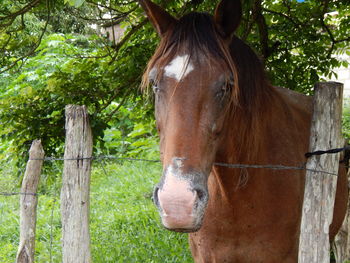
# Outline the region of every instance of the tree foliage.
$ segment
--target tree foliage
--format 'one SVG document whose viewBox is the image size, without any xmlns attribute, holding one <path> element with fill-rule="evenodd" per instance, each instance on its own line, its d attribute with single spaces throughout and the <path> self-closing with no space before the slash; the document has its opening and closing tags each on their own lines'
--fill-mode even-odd
<svg viewBox="0 0 350 263">
<path fill-rule="evenodd" d="M 0 132 L 2 138 L 11 142 L 16 152 L 24 152 L 31 140 L 42 137 L 47 155 L 60 153 L 64 136 L 64 106 L 71 103 L 87 105 L 91 114 L 96 143 L 102 152 L 106 144 L 138 153 L 147 145 L 146 137 L 154 135 L 151 103 L 142 96 L 139 90 L 140 77 L 158 42 L 158 37 L 147 21 L 136 1 L 118 0 L 111 1 L 83 0 L 3 0 L 0 5 L 0 122 L 3 128 Z M 261 57 L 264 62 L 272 84 L 286 87 L 306 93 L 311 93 L 313 84 L 323 76 L 328 77 L 334 75 L 333 68 L 348 64 L 334 55 L 346 52 L 350 41 L 350 6 L 347 0 L 306 0 L 300 3 L 295 0 L 244 0 L 243 5 L 243 20 L 236 34 L 251 45 Z M 156 1 L 177 17 L 192 11 L 206 11 L 212 13 L 218 1 L 202 0 Z M 126 30 L 120 41 L 110 41 L 99 29 L 119 23 Z M 114 139 L 118 139 L 122 143 L 115 143 Z"/>
</svg>

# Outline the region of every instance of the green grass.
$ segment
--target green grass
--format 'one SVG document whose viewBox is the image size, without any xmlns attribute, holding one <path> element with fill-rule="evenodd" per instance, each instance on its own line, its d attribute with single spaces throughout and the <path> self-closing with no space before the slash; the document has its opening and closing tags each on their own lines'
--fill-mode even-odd
<svg viewBox="0 0 350 263">
<path fill-rule="evenodd" d="M 94 164 L 91 187 L 91 204 L 90 221 L 91 245 L 93 262 L 178 262 L 184 263 L 193 262 L 190 255 L 186 234 L 173 233 L 163 229 L 160 224 L 159 216 L 151 200 L 151 194 L 155 183 L 159 180 L 160 170 L 160 164 L 138 163 L 108 163 L 103 170 L 99 162 Z M 50 256 L 53 262 L 61 262 L 61 228 L 59 204 L 59 187 L 52 187 L 51 191 L 43 190 L 44 194 L 39 197 L 36 240 L 36 262 L 50 262 Z M 18 245 L 19 235 L 18 196 L 6 197 L 0 196 L 0 263 L 7 263 L 14 262 Z M 0 175 L 0 191 L 6 191 L 2 186 L 11 187 L 11 191 L 19 189 L 13 189 L 9 176 Z"/>
</svg>

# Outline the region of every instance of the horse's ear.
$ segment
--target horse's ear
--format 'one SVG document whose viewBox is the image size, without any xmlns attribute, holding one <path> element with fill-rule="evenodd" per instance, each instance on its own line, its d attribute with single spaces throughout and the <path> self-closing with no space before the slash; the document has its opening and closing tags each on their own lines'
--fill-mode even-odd
<svg viewBox="0 0 350 263">
<path fill-rule="evenodd" d="M 219 31 L 225 39 L 226 38 L 230 38 L 239 25 L 240 22 L 242 17 L 242 8 L 240 0 L 222 0 L 218 5 L 216 8 L 215 12 L 214 19 Z"/>
<path fill-rule="evenodd" d="M 146 13 L 146 14 L 148 18 L 155 28 L 160 36 L 163 36 L 171 26 L 175 24 L 177 20 L 162 8 L 152 2 L 148 0 L 138 0 L 139 3 Z"/>
</svg>

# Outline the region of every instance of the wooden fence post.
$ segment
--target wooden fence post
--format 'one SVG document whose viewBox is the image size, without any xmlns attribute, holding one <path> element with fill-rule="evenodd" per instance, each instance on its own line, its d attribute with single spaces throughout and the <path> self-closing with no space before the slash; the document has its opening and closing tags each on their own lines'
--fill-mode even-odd
<svg viewBox="0 0 350 263">
<path fill-rule="evenodd" d="M 43 161 L 44 155 L 44 151 L 40 140 L 34 140 L 29 151 L 29 160 L 28 160 L 24 177 L 22 183 L 20 199 L 20 242 L 19 247 L 16 258 L 16 263 L 34 263 L 35 242 L 36 222 L 36 212 L 38 200 L 37 195 L 37 189 L 40 177 Z"/>
<path fill-rule="evenodd" d="M 306 175 L 305 188 L 299 247 L 299 263 L 328 263 L 330 259 L 329 226 L 332 221 L 335 194 L 339 161 L 339 154 L 328 154 L 319 156 L 313 156 L 309 158 L 306 167 L 308 169 L 325 171 L 334 175 L 307 170 Z M 310 142 L 310 152 L 326 149 L 338 148 L 343 146 L 343 140 L 341 134 L 342 96 L 343 88 L 343 84 L 334 82 L 324 82 L 315 84 L 314 107 L 314 111 L 312 119 Z"/>
<path fill-rule="evenodd" d="M 92 134 L 89 122 L 87 110 L 85 106 L 67 105 L 65 109 L 66 113 L 66 134 L 64 159 L 64 170 L 61 193 L 62 240 L 62 249 L 63 263 L 91 263 L 89 223 L 89 202 L 90 182 L 91 168 L 92 146 Z"/>
<path fill-rule="evenodd" d="M 336 261 L 338 263 L 350 262 L 350 195 L 348 199 L 346 218 L 345 216 L 345 218 L 343 223 L 338 233 L 335 238 L 333 245 L 333 250 L 335 255 Z M 347 174 L 348 182 L 348 187 L 350 187 L 350 169 L 349 169 Z"/>
</svg>

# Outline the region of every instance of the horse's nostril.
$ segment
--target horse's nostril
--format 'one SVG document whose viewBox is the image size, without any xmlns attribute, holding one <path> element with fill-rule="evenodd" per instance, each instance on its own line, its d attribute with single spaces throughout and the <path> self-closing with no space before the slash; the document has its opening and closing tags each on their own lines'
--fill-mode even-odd
<svg viewBox="0 0 350 263">
<path fill-rule="evenodd" d="M 154 190 L 152 199 L 154 203 L 158 208 L 159 206 L 159 201 L 158 196 L 159 188 L 157 185 Z"/>
</svg>

